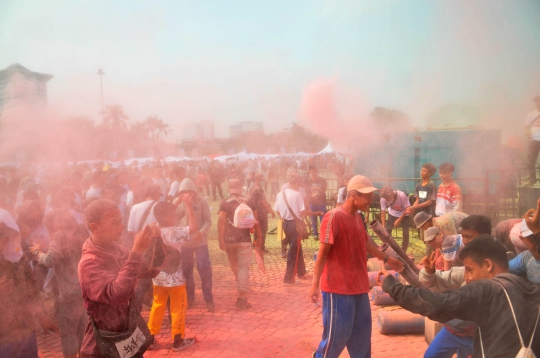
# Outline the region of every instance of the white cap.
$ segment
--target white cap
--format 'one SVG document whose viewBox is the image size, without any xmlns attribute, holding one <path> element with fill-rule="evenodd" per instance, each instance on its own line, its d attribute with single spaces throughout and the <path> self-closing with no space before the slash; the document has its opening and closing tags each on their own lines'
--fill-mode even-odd
<svg viewBox="0 0 540 358">
<path fill-rule="evenodd" d="M 520 226 L 521 236 L 523 237 L 527 237 L 533 235 L 533 233 L 528 227 L 526 223 L 525 219 L 522 219 Z"/>
</svg>

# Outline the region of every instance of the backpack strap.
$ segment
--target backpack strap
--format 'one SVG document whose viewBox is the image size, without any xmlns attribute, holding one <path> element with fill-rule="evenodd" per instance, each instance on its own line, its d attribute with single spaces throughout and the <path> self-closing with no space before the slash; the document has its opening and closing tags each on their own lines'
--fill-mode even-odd
<svg viewBox="0 0 540 358">
<path fill-rule="evenodd" d="M 518 333 L 518 334 L 521 344 L 522 347 L 525 347 L 525 345 L 520 331 L 515 313 L 514 309 L 508 294 L 506 290 L 502 284 L 498 282 L 497 282 L 502 288 L 505 294 L 509 304 L 512 314 Z"/>
<path fill-rule="evenodd" d="M 528 348 L 531 348 L 533 340 L 538 323 L 540 316 L 540 305 L 539 308 L 539 312 L 538 312 L 536 321 L 535 325 Z"/>
<path fill-rule="evenodd" d="M 508 294 L 506 290 L 502 284 L 498 282 L 500 286 L 501 285 L 509 303 L 512 313 L 518 332 L 520 340 L 522 347 L 525 347 L 521 333 L 519 329 L 517 321 L 513 307 L 510 299 Z M 540 316 L 540 305 L 539 307 L 537 317 L 534 328 L 529 345 L 527 348 L 531 348 L 533 340 Z"/>
<path fill-rule="evenodd" d="M 517 318 L 516 318 L 514 309 L 508 294 L 506 290 L 502 284 L 498 282 L 497 282 L 502 288 L 507 298 L 512 314 L 518 333 L 522 348 L 526 348 L 530 349 L 531 348 L 534 337 L 540 316 L 540 305 L 538 312 L 534 328 L 529 345 L 527 348 L 525 345 L 517 322 Z M 479 333 L 480 347 L 481 347 L 482 357 L 485 358 L 484 347 L 483 349 L 483 344 L 480 326 L 478 329 Z"/>
<path fill-rule="evenodd" d="M 478 327 L 479 337 L 480 344 L 482 356 L 482 358 L 485 358 L 485 354 L 484 351 L 482 338 L 481 334 L 481 330 L 480 327 Z"/>
</svg>

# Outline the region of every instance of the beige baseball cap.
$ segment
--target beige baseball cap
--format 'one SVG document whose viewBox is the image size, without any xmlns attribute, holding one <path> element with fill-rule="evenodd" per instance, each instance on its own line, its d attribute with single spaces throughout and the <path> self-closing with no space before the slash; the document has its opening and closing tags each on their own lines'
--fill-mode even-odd
<svg viewBox="0 0 540 358">
<path fill-rule="evenodd" d="M 350 179 L 347 186 L 347 191 L 355 190 L 361 193 L 367 194 L 375 191 L 379 190 L 378 188 L 374 187 L 370 179 L 364 176 L 360 175 L 356 175 Z"/>
</svg>

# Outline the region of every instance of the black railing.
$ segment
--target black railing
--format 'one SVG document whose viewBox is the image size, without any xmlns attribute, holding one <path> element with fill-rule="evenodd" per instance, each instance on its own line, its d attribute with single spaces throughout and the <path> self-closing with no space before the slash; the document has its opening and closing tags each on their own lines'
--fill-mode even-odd
<svg viewBox="0 0 540 358">
<path fill-rule="evenodd" d="M 458 177 L 453 179 L 461 186 L 463 198 L 463 212 L 470 214 L 478 214 L 485 215 L 491 218 L 494 225 L 503 220 L 519 217 L 518 187 L 526 183 L 526 168 L 524 163 L 517 163 L 515 168 L 504 169 L 487 171 L 484 177 L 464 178 Z M 376 187 L 381 188 L 386 185 L 390 185 L 394 189 L 401 190 L 408 195 L 414 195 L 414 188 L 421 178 L 370 178 Z M 339 188 L 335 175 L 327 170 L 321 173 L 328 183 L 327 202 L 329 207 L 334 204 L 333 200 Z M 370 213 L 376 217 L 380 214 L 378 196 L 372 205 Z M 441 178 L 432 178 L 437 187 L 441 182 Z M 537 162 L 536 171 L 540 173 L 540 167 Z"/>
</svg>

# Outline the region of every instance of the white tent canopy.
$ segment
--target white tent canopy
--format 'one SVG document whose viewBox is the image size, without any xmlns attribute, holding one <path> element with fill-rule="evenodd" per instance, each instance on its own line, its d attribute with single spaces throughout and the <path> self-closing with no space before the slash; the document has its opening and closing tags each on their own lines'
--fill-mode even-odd
<svg viewBox="0 0 540 358">
<path fill-rule="evenodd" d="M 332 142 L 328 142 L 328 143 L 325 148 L 318 152 L 317 154 L 325 154 L 336 153 L 336 152 L 331 143 Z"/>
<path fill-rule="evenodd" d="M 169 156 L 165 158 L 165 162 L 169 163 L 174 162 L 192 161 L 196 161 L 203 160 L 203 158 L 198 158 L 182 157 Z"/>
</svg>

